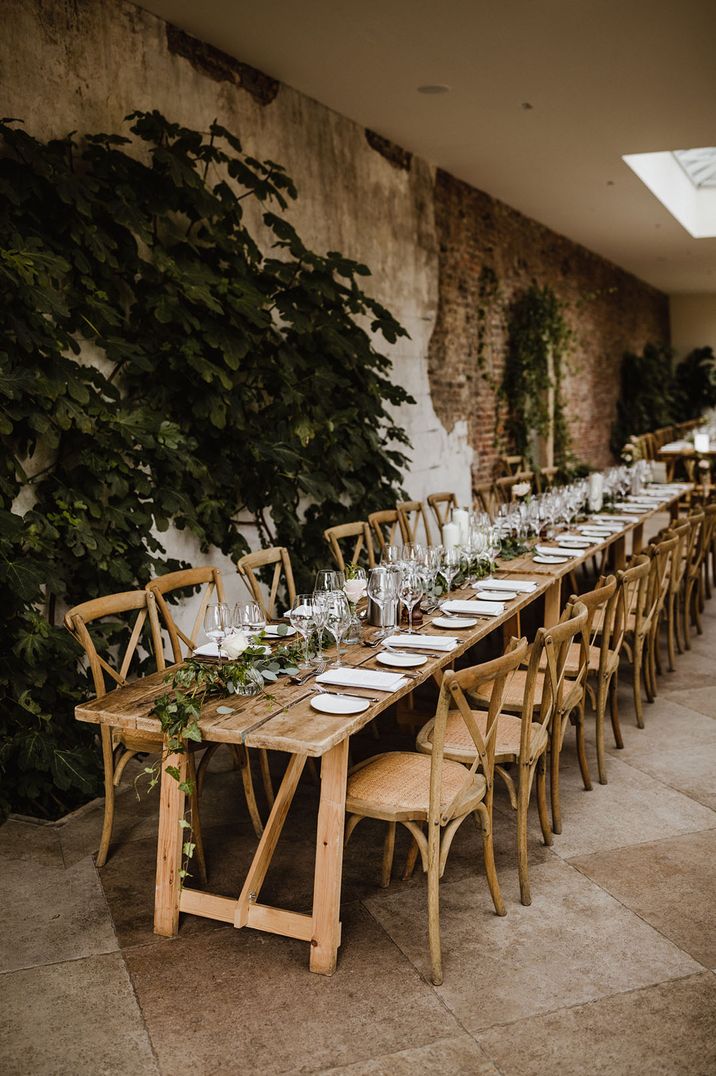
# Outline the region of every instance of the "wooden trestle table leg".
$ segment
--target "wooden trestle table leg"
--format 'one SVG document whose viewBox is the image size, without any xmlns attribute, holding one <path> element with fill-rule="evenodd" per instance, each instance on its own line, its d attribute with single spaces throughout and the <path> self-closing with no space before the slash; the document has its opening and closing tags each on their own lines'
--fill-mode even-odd
<svg viewBox="0 0 716 1076">
<path fill-rule="evenodd" d="M 613 555 L 613 564 L 614 570 L 624 570 L 626 567 L 626 540 L 623 534 L 616 539 L 612 545 Z"/>
<path fill-rule="evenodd" d="M 322 757 L 321 772 L 321 790 L 318 816 L 313 904 L 313 934 L 311 942 L 310 968 L 312 972 L 330 975 L 335 971 L 340 937 L 340 901 L 342 869 L 348 752 L 349 741 L 347 737 Z"/>
<path fill-rule="evenodd" d="M 187 756 L 184 752 L 163 757 L 161 763 L 160 801 L 155 890 L 154 923 L 154 932 L 165 937 L 175 936 L 178 932 L 181 885 L 180 873 L 185 830 L 180 825 L 185 813 L 185 794 L 179 786 L 187 780 Z M 167 772 L 167 767 L 176 767 L 179 773 L 179 781 Z"/>
<path fill-rule="evenodd" d="M 632 545 L 631 550 L 633 556 L 641 552 L 643 548 L 644 530 L 644 523 L 639 523 L 634 528 L 632 532 Z"/>
<path fill-rule="evenodd" d="M 555 625 L 559 622 L 560 614 L 561 588 L 561 579 L 556 579 L 545 592 L 544 599 L 544 627 L 550 627 Z"/>
</svg>

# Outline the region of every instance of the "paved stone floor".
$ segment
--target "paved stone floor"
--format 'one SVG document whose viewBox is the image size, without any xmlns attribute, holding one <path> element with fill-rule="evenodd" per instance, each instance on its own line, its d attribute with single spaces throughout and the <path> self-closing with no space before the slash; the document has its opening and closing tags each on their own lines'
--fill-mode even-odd
<svg viewBox="0 0 716 1076">
<path fill-rule="evenodd" d="M 549 850 L 541 846 L 536 811 L 531 821 L 532 906 L 519 904 L 514 850 L 514 819 L 505 794 L 498 794 L 496 817 L 497 865 L 509 914 L 503 919 L 492 914 L 475 827 L 465 824 L 454 841 L 441 890 L 445 985 L 430 986 L 426 931 L 426 896 L 423 876 L 377 888 L 382 833 L 378 824 L 363 822 L 347 850 L 343 891 L 343 940 L 337 973 L 330 980 L 307 973 L 307 945 L 198 919 L 186 919 L 176 940 L 154 937 L 151 927 L 156 801 L 125 788 L 119 803 L 115 853 L 100 873 L 93 863 L 101 822 L 101 805 L 93 803 L 58 825 L 39 825 L 14 819 L 0 829 L 2 925 L 0 943 L 0 1073 L 12 1074 L 126 1074 L 343 1073 L 355 1076 L 410 1073 L 527 1074 L 683 1074 L 706 1076 L 716 1072 L 716 605 L 708 603 L 704 630 L 672 673 L 661 676 L 658 700 L 646 708 L 646 730 L 636 729 L 625 674 L 619 691 L 626 748 L 609 750 L 609 784 L 583 792 L 571 741 L 562 756 L 564 832 Z M 236 893 L 254 846 L 235 771 L 219 768 L 208 779 L 202 803 L 212 890 Z M 316 786 L 303 784 L 264 891 L 267 898 L 307 911 L 311 888 Z M 399 864 L 408 845 L 403 838 L 395 862 Z"/>
</svg>

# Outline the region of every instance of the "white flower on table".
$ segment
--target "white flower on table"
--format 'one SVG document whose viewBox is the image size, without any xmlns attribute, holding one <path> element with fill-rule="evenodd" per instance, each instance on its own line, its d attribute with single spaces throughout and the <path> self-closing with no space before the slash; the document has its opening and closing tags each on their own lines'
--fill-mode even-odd
<svg viewBox="0 0 716 1076">
<path fill-rule="evenodd" d="M 242 631 L 237 631 L 226 637 L 222 645 L 222 649 L 230 660 L 236 660 L 246 650 L 249 645 L 249 640 L 247 635 Z"/>
<path fill-rule="evenodd" d="M 367 591 L 367 581 L 364 579 L 347 579 L 344 587 L 344 591 L 348 600 L 351 604 L 355 604 L 364 597 Z"/>
<path fill-rule="evenodd" d="M 527 495 L 530 491 L 531 487 L 529 482 L 516 483 L 512 488 L 513 495 L 519 499 Z"/>
</svg>

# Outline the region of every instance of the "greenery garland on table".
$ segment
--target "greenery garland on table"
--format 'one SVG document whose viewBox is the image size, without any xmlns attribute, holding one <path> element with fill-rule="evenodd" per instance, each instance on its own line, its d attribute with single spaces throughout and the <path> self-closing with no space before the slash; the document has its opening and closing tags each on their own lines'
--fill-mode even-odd
<svg viewBox="0 0 716 1076">
<path fill-rule="evenodd" d="M 566 467 L 569 455 L 569 440 L 561 391 L 564 360 L 573 335 L 564 317 L 565 306 L 550 287 L 532 284 L 527 290 L 517 296 L 510 305 L 508 313 L 508 344 L 501 393 L 509 408 L 507 428 L 516 450 L 520 455 L 529 456 L 531 451 L 530 438 L 535 433 L 544 437 L 549 432 L 550 416 L 547 405 L 546 388 L 549 382 L 548 367 L 550 352 L 553 366 L 554 412 L 554 456 L 557 467 Z"/>
<path fill-rule="evenodd" d="M 114 592 L 128 590 L 181 565 L 167 558 L 159 536 L 171 525 L 189 532 L 204 553 L 215 546 L 234 559 L 247 549 L 241 525 L 256 526 L 257 544 L 290 546 L 299 588 L 322 556 L 324 527 L 399 500 L 407 437 L 391 415 L 412 398 L 390 380 L 390 362 L 373 344 L 379 336 L 390 344 L 407 333 L 361 286 L 370 270 L 333 251 L 319 255 L 305 245 L 285 215 L 297 191 L 282 165 L 246 155 L 237 137 L 216 122 L 204 133 L 173 124 L 156 112 L 135 112 L 124 134 L 69 135 L 43 144 L 10 120 L 0 123 L 0 444 L 0 597 L 6 622 L 0 647 L 0 816 L 9 809 L 55 817 L 100 790 L 101 760 L 93 734 L 72 716 L 89 685 L 74 642 L 58 621 L 62 607 Z M 108 646 L 125 632 L 116 624 L 104 637 Z"/>
</svg>

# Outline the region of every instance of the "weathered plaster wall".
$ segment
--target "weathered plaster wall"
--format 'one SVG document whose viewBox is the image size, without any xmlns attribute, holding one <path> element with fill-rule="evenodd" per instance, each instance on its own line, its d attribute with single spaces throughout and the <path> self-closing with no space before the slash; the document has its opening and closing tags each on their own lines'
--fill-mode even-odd
<svg viewBox="0 0 716 1076">
<path fill-rule="evenodd" d="M 240 135 L 249 152 L 283 162 L 297 183 L 300 195 L 291 217 L 306 241 L 320 250 L 339 249 L 372 268 L 371 290 L 406 326 L 411 336 L 390 350 L 395 376 L 418 401 L 399 415 L 414 442 L 413 461 L 405 485 L 416 498 L 438 489 L 455 489 L 463 502 L 469 499 L 471 476 L 488 472 L 495 454 L 494 402 L 485 383 L 475 376 L 477 290 L 481 266 L 494 266 L 506 297 L 534 277 L 571 302 L 579 328 L 578 370 L 568 379 L 569 415 L 576 446 L 584 458 L 605 464 L 617 384 L 615 374 L 622 351 L 669 334 L 666 298 L 607 263 L 489 197 L 433 169 L 427 163 L 390 145 L 324 106 L 179 33 L 154 16 L 120 0 L 4 0 L 0 46 L 1 114 L 23 117 L 30 132 L 41 137 L 67 132 L 117 129 L 131 110 L 156 108 L 183 124 L 201 128 L 215 118 Z M 498 375 L 505 330 L 499 315 L 489 318 L 486 353 Z M 196 550 L 173 548 L 198 563 Z"/>
</svg>

